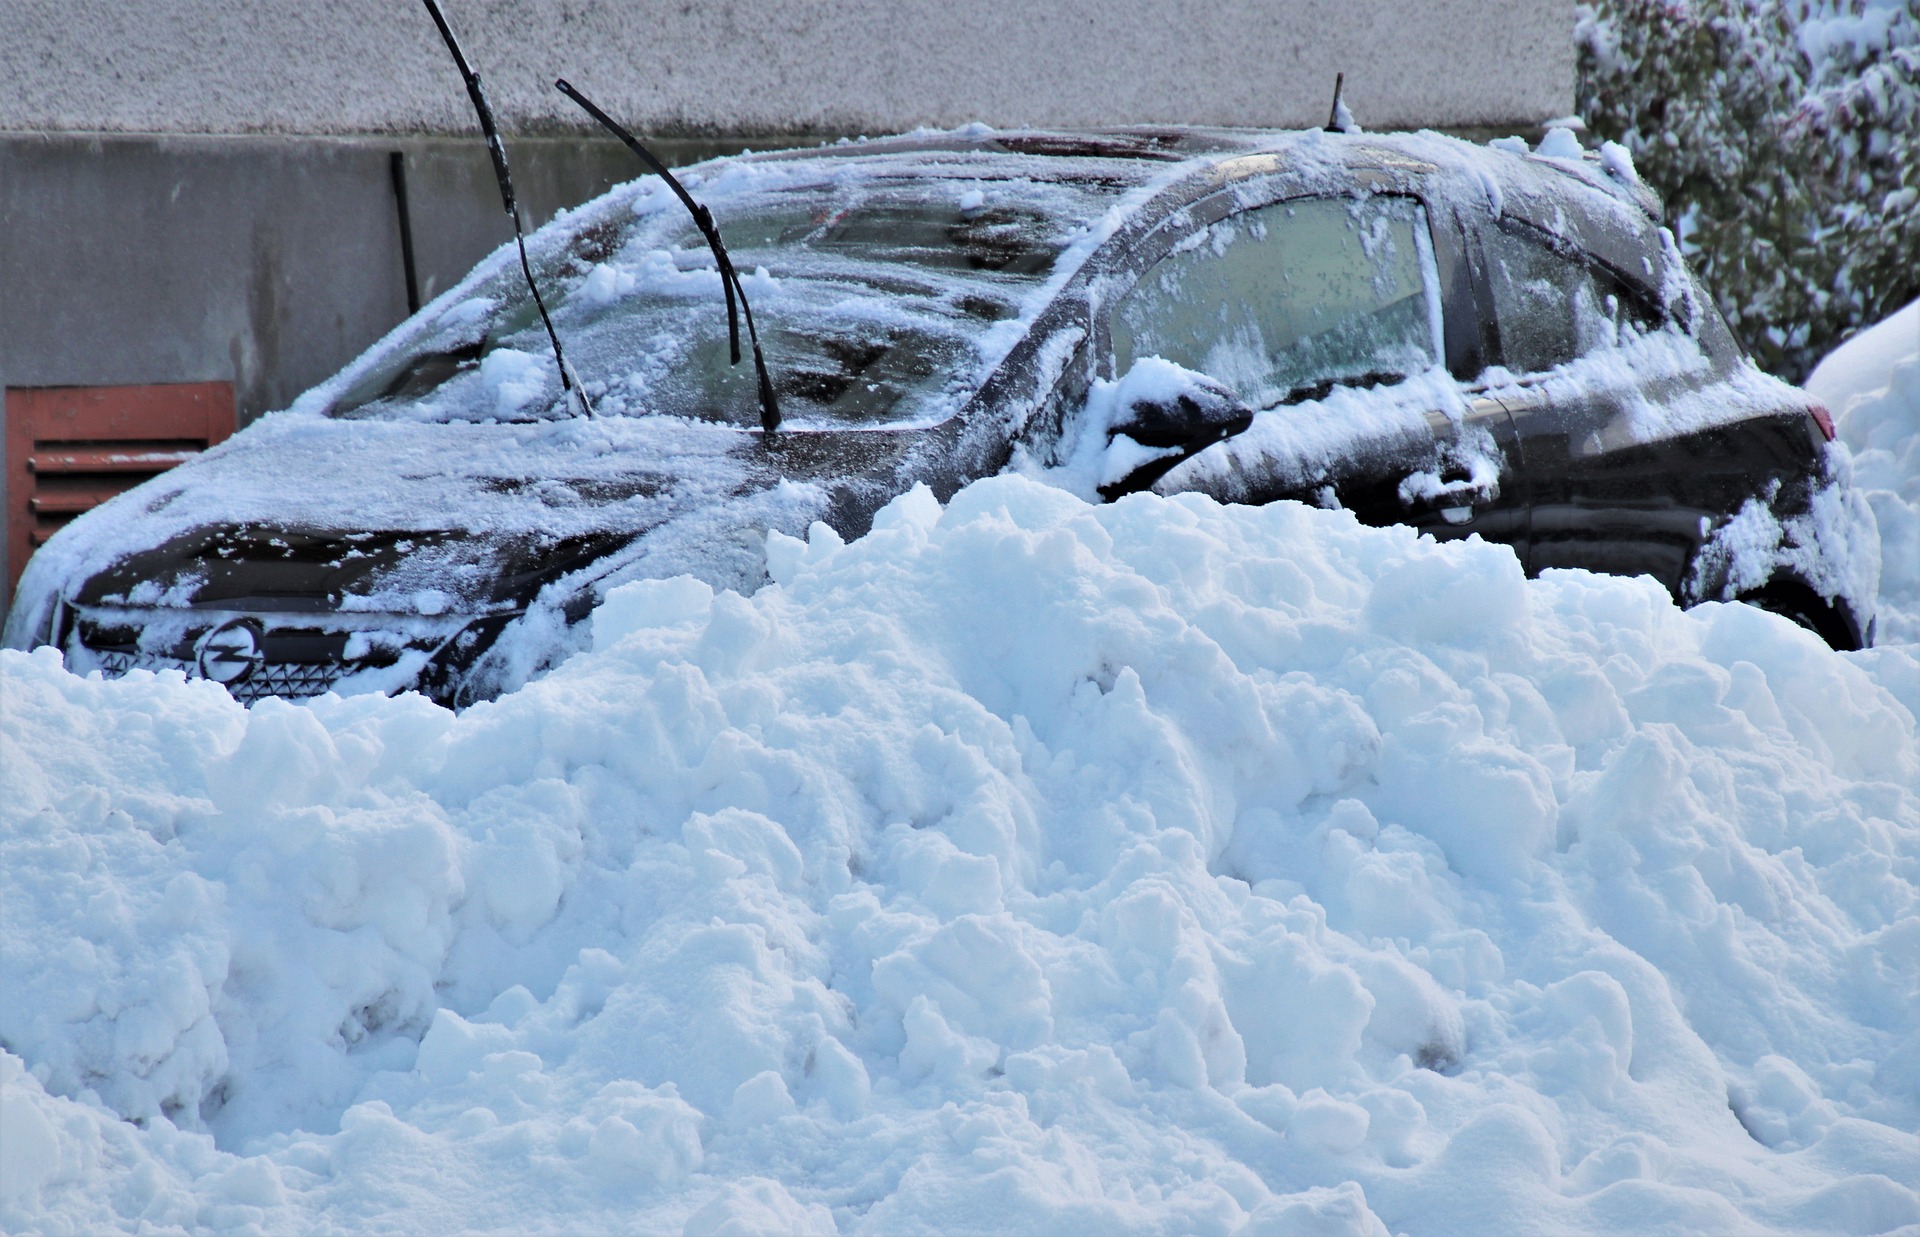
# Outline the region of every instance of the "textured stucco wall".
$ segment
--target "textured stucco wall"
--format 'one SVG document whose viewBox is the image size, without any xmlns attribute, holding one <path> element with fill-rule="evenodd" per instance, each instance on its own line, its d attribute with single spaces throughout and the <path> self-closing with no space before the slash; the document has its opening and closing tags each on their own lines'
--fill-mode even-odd
<svg viewBox="0 0 1920 1237">
<path fill-rule="evenodd" d="M 443 0 L 450 19 L 484 76 L 505 125 L 520 132 L 580 128 L 580 118 L 549 84 L 564 75 L 627 121 L 645 130 L 730 133 L 877 132 L 969 122 L 1075 126 L 1154 121 L 1289 126 L 1322 122 L 1336 70 L 1347 72 L 1349 104 L 1368 127 L 1529 124 L 1570 110 L 1573 83 L 1572 0 L 1107 0 L 1049 4 L 1018 0 Z M 0 3 L 0 131 L 307 134 L 464 131 L 472 124 L 459 80 L 417 0 L 5 0 Z"/>
</svg>

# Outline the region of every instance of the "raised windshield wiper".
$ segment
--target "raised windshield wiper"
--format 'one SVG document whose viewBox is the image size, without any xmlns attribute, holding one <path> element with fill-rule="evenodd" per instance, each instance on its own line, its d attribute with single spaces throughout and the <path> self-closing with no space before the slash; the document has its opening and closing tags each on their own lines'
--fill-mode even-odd
<svg viewBox="0 0 1920 1237">
<path fill-rule="evenodd" d="M 723 283 L 728 317 L 731 363 L 737 365 L 741 359 L 738 315 L 744 311 L 758 383 L 763 431 L 770 436 L 780 424 L 780 413 L 747 298 L 708 209 L 694 199 L 667 167 L 641 144 L 635 136 L 611 118 L 564 79 L 556 79 L 555 86 L 622 142 L 667 184 L 689 211 L 713 254 Z"/>
<path fill-rule="evenodd" d="M 451 52 L 462 76 L 486 139 L 505 210 L 512 223 L 522 270 L 549 338 L 570 408 L 574 395 L 589 416 L 594 413 L 583 386 L 565 358 L 558 337 L 531 270 L 503 143 L 478 73 L 472 69 L 448 23 L 435 0 L 422 0 Z"/>
</svg>

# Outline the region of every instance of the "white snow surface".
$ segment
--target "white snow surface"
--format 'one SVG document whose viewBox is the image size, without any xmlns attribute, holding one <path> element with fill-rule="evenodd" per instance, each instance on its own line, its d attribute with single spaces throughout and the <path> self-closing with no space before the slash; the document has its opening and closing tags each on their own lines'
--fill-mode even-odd
<svg viewBox="0 0 1920 1237">
<path fill-rule="evenodd" d="M 1739 604 L 1678 610 L 1655 583 L 1559 571 L 1529 582 L 1507 548 L 1363 527 L 1344 512 L 1141 494 L 1101 507 L 1024 477 L 999 477 L 940 503 L 922 489 L 895 501 L 862 540 L 770 538 L 772 583 L 747 598 L 681 577 L 623 585 L 594 616 L 593 647 L 521 691 L 455 716 L 413 695 L 236 705 L 219 686 L 170 673 L 76 678 L 50 649 L 0 652 L 0 1147 L 0 1231 L 1404 1233 L 1885 1231 L 1920 1223 L 1920 665 L 1911 645 L 1840 656 L 1791 623 Z"/>
<path fill-rule="evenodd" d="M 1854 482 L 1872 508 L 1879 528 L 1882 549 L 1877 638 L 1880 642 L 1920 643 L 1920 301 L 1916 301 L 1838 348 L 1817 366 L 1805 385 L 1831 411 L 1840 438 L 1852 451 Z"/>
</svg>

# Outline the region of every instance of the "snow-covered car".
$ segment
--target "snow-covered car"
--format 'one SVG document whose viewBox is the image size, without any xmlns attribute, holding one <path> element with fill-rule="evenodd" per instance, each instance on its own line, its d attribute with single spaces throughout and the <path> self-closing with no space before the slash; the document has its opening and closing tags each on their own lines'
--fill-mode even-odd
<svg viewBox="0 0 1920 1237">
<path fill-rule="evenodd" d="M 729 365 L 720 273 L 699 229 L 657 177 L 639 179 L 557 219 L 529 239 L 533 270 L 592 409 L 569 397 L 510 245 L 335 377 L 212 451 L 76 520 L 32 559 L 7 625 L 10 646 L 58 645 L 76 672 L 172 668 L 225 683 L 238 698 L 413 688 L 455 705 L 508 691 L 585 644 L 596 603 L 622 581 L 689 573 L 719 587 L 754 588 L 766 577 L 769 534 L 860 536 L 884 504 L 919 483 L 943 498 L 974 478 L 1018 468 L 1090 497 L 1195 492 L 1241 504 L 1296 499 L 1451 538 L 1475 535 L 1509 544 L 1531 573 L 1565 567 L 1654 576 L 1682 603 L 1747 597 L 1791 615 L 1843 649 L 1870 641 L 1877 541 L 1821 407 L 1746 362 L 1658 222 L 1657 206 L 1618 147 L 1584 154 L 1568 132 L 1479 146 L 1438 135 L 1130 129 L 1095 134 L 973 130 L 717 160 L 683 176 L 718 221 L 759 322 L 784 420 L 768 433 L 752 367 Z"/>
</svg>

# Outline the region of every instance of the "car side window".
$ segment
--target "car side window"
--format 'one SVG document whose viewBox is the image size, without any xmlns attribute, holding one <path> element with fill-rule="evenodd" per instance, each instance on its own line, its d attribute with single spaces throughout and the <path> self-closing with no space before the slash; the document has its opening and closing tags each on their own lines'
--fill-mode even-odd
<svg viewBox="0 0 1920 1237">
<path fill-rule="evenodd" d="M 1623 332 L 1644 332 L 1658 325 L 1658 316 L 1624 283 L 1609 272 L 1553 248 L 1544 239 L 1502 227 L 1488 227 L 1482 238 L 1503 363 L 1509 370 L 1524 373 L 1547 370 L 1598 349 L 1619 343 Z"/>
<path fill-rule="evenodd" d="M 1442 354 L 1439 305 L 1430 236 L 1422 205 L 1409 197 L 1296 199 L 1238 213 L 1182 239 L 1116 303 L 1109 322 L 1115 373 L 1122 374 L 1140 357 L 1157 356 L 1220 380 L 1254 406 L 1269 406 L 1323 392 L 1333 384 L 1391 381 L 1437 365 Z"/>
</svg>

